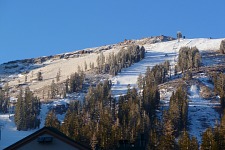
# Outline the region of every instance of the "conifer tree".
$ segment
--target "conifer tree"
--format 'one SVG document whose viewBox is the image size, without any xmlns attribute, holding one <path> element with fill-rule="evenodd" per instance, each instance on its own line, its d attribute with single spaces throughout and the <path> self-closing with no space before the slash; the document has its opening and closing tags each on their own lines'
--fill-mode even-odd
<svg viewBox="0 0 225 150">
<path fill-rule="evenodd" d="M 186 47 L 181 47 L 179 51 L 178 61 L 178 65 L 179 69 L 183 72 L 188 69 L 196 68 L 198 69 L 200 67 L 201 63 L 201 56 L 198 49 L 195 47 L 190 47 L 192 48 Z"/>
<path fill-rule="evenodd" d="M 180 150 L 188 150 L 186 149 L 194 150 L 198 150 L 198 144 L 196 140 L 196 138 L 192 138 L 191 140 L 190 136 L 187 131 L 184 131 L 182 134 L 181 138 L 179 139 L 178 144 Z"/>
<path fill-rule="evenodd" d="M 46 117 L 45 122 L 45 126 L 48 127 L 53 127 L 57 129 L 60 129 L 60 123 L 57 117 L 56 116 L 55 112 L 51 110 L 52 111 L 49 111 Z"/>
<path fill-rule="evenodd" d="M 21 88 L 19 94 L 17 97 L 17 101 L 15 109 L 15 123 L 17 127 L 17 130 L 24 130 L 24 127 L 23 127 L 25 120 L 24 121 L 24 116 L 25 110 L 24 109 L 23 94 L 22 96 L 23 92 Z"/>
<path fill-rule="evenodd" d="M 40 113 L 40 100 L 36 97 L 33 96 L 33 94 L 28 87 L 27 87 L 24 92 L 21 88 L 19 94 L 17 97 L 18 98 L 15 110 L 15 123 L 17 127 L 18 130 L 23 130 L 34 129 L 38 127 L 39 127 L 40 123 L 39 115 Z"/>
<path fill-rule="evenodd" d="M 217 149 L 217 145 L 215 139 L 214 141 L 214 137 L 213 132 L 211 128 L 209 128 L 203 133 L 202 138 L 201 150 L 205 150 L 208 149 L 210 150 Z"/>
<path fill-rule="evenodd" d="M 52 80 L 52 82 L 50 86 L 50 91 L 51 95 L 50 98 L 52 99 L 56 98 L 57 92 L 57 87 L 54 80 Z"/>
<path fill-rule="evenodd" d="M 56 82 L 59 82 L 60 80 L 61 74 L 61 70 L 59 69 L 56 76 Z"/>
<path fill-rule="evenodd" d="M 138 87 L 140 90 L 143 89 L 144 81 L 141 73 L 140 73 L 137 79 L 137 83 Z"/>
<path fill-rule="evenodd" d="M 40 70 L 37 74 L 37 79 L 38 81 L 42 81 L 43 79 L 42 72 Z"/>
<path fill-rule="evenodd" d="M 85 60 L 84 64 L 84 68 L 86 72 L 87 70 L 87 62 Z"/>
<path fill-rule="evenodd" d="M 8 93 L 7 95 L 8 92 L 3 89 L 4 90 L 0 89 L 0 113 L 4 113 L 4 114 L 8 112 L 9 110 L 8 111 L 9 101 L 9 97 L 7 97 Z"/>
</svg>

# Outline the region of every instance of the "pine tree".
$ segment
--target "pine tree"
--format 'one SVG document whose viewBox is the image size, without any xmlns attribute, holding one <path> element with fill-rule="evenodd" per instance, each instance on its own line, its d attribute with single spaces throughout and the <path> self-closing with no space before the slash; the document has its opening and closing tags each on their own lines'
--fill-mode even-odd
<svg viewBox="0 0 225 150">
<path fill-rule="evenodd" d="M 37 74 L 37 79 L 38 81 L 42 81 L 43 79 L 42 72 L 40 70 Z"/>
<path fill-rule="evenodd" d="M 45 126 L 48 127 L 53 127 L 57 129 L 60 129 L 60 123 L 56 116 L 56 113 L 55 115 L 54 111 L 51 110 L 51 112 L 50 110 L 46 117 L 45 122 Z"/>
<path fill-rule="evenodd" d="M 144 83 L 143 78 L 141 73 L 140 73 L 137 79 L 137 83 L 138 87 L 140 90 L 143 89 L 143 85 Z"/>
<path fill-rule="evenodd" d="M 25 75 L 25 79 L 24 80 L 26 84 L 27 81 L 27 75 Z"/>
<path fill-rule="evenodd" d="M 192 137 L 191 140 L 190 146 L 190 150 L 198 150 L 199 148 L 198 142 L 196 137 Z"/>
<path fill-rule="evenodd" d="M 87 70 L 87 64 L 85 60 L 84 64 L 84 68 L 86 72 Z"/>
<path fill-rule="evenodd" d="M 21 88 L 19 94 L 17 97 L 18 99 L 17 101 L 15 111 L 15 123 L 17 127 L 17 130 L 23 130 L 34 129 L 37 127 L 39 127 L 40 123 L 39 117 L 38 117 L 40 113 L 40 102 L 38 98 L 33 96 L 33 94 L 30 90 L 29 88 L 26 88 L 24 92 Z"/>
<path fill-rule="evenodd" d="M 56 76 L 56 82 L 59 82 L 60 81 L 61 71 L 60 69 L 59 69 Z"/>
<path fill-rule="evenodd" d="M 216 149 L 217 146 L 215 141 L 214 138 L 213 132 L 211 128 L 209 128 L 203 133 L 202 138 L 201 150 L 205 150 L 207 149 L 212 150 Z"/>
<path fill-rule="evenodd" d="M 92 150 L 96 150 L 96 146 L 98 142 L 97 140 L 96 133 L 94 133 L 92 137 L 90 145 L 91 145 Z"/>
<path fill-rule="evenodd" d="M 197 139 L 193 137 L 191 140 L 190 137 L 187 131 L 184 131 L 182 134 L 181 138 L 179 139 L 178 144 L 180 150 L 188 150 L 186 149 L 190 150 L 188 149 L 193 150 L 198 150 L 198 144 Z"/>
<path fill-rule="evenodd" d="M 24 121 L 24 116 L 25 110 L 24 109 L 23 94 L 22 96 L 23 92 L 21 88 L 19 94 L 17 97 L 17 101 L 15 109 L 15 123 L 17 127 L 17 130 L 24 130 L 24 127 L 23 127 L 25 120 Z"/>
<path fill-rule="evenodd" d="M 50 87 L 51 92 L 49 93 L 51 93 L 51 97 L 49 98 L 53 99 L 56 98 L 57 92 L 57 88 L 55 83 L 53 79 Z"/>
<path fill-rule="evenodd" d="M 159 143 L 160 143 L 158 147 L 157 146 L 158 150 L 174 150 L 178 149 L 177 146 L 174 136 L 170 135 L 164 135 L 162 136 L 161 137 Z"/>
</svg>

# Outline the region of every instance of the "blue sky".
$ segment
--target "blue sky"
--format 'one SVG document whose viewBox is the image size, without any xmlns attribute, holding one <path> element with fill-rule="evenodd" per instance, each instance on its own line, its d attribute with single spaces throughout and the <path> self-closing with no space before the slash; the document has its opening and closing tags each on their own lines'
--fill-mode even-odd
<svg viewBox="0 0 225 150">
<path fill-rule="evenodd" d="M 6 62 L 12 60 L 28 58 L 68 52 L 80 49 L 116 43 L 128 39 L 137 39 L 150 36 L 162 35 L 176 36 L 176 32 L 180 31 L 188 38 L 208 37 L 219 38 L 225 38 L 225 0 L 153 0 L 89 0 L 4 0 L 0 0 L 0 63 Z"/>
</svg>

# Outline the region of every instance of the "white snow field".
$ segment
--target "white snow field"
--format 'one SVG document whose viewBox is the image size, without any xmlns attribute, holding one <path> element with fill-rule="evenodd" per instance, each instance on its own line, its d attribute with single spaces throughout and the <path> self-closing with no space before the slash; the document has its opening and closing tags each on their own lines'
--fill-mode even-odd
<svg viewBox="0 0 225 150">
<path fill-rule="evenodd" d="M 147 51 L 146 56 L 144 59 L 128 68 L 123 69 L 121 73 L 116 76 L 112 78 L 113 83 L 112 90 L 113 95 L 117 96 L 121 94 L 125 94 L 127 89 L 127 85 L 129 84 L 132 86 L 136 87 L 137 78 L 140 73 L 144 74 L 147 66 L 151 67 L 157 64 L 164 62 L 165 60 L 169 60 L 173 66 L 176 61 L 173 60 L 177 55 L 179 49 L 183 46 L 188 46 L 192 47 L 196 46 L 200 51 L 213 50 L 218 50 L 222 39 L 214 39 L 201 38 L 197 39 L 183 39 L 178 44 L 177 40 L 171 41 L 152 44 L 147 44 L 143 45 Z M 210 101 L 206 101 L 198 97 L 199 91 L 193 86 L 190 90 L 190 98 L 193 102 L 190 102 L 189 113 L 189 118 L 191 123 L 190 128 L 191 135 L 197 136 L 198 140 L 200 140 L 201 133 L 206 127 L 214 125 L 216 119 L 219 118 L 218 113 L 213 109 L 214 105 Z M 0 123 L 2 126 L 1 131 L 0 150 L 14 143 L 23 138 L 36 131 L 38 129 L 26 131 L 17 131 L 13 119 L 13 114 L 9 119 L 9 115 L 0 115 Z M 45 71 L 44 77 L 50 77 L 55 76 L 59 68 L 64 72 L 74 72 L 77 68 L 77 64 L 84 65 L 84 61 L 88 60 L 87 63 L 96 61 L 97 54 L 91 55 L 86 56 L 88 58 L 82 57 L 76 59 L 62 60 L 58 60 L 54 62 L 49 62 L 45 67 L 41 68 L 44 73 Z M 52 104 L 48 104 L 42 105 L 40 119 L 41 117 L 41 123 L 40 127 L 44 127 L 44 121 L 46 114 L 48 110 L 48 105 L 54 105 Z M 118 49 L 113 49 L 106 52 L 108 53 L 113 52 L 117 53 Z M 31 88 L 34 89 L 41 87 L 34 83 Z M 204 125 L 198 120 L 203 119 L 207 125 Z M 166 99 L 169 99 L 171 93 L 166 93 L 167 97 Z M 46 82 L 42 82 L 42 84 L 50 83 L 51 80 L 47 80 Z M 61 121 L 63 119 L 63 115 L 58 117 Z M 63 74 L 63 78 L 66 78 L 67 73 Z M 39 71 L 41 69 L 35 69 L 34 73 Z M 28 81 L 31 76 L 29 72 Z M 24 80 L 22 76 L 20 81 Z M 165 56 L 166 53 L 169 56 Z M 12 81 L 10 84 L 14 84 Z"/>
</svg>

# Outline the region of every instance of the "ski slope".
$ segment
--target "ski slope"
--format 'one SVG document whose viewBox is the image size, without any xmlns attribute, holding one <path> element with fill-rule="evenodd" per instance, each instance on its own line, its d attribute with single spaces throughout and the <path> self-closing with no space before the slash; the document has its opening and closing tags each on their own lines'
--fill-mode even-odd
<svg viewBox="0 0 225 150">
<path fill-rule="evenodd" d="M 201 141 L 202 137 L 201 137 L 204 130 L 210 127 L 214 127 L 216 122 L 220 120 L 218 112 L 216 112 L 215 108 L 220 106 L 219 100 L 217 100 L 213 101 L 204 99 L 199 96 L 200 91 L 197 85 L 192 85 L 189 90 L 190 95 L 189 96 L 189 105 L 188 112 L 189 128 L 189 132 L 191 136 L 195 136 L 199 142 Z"/>
<path fill-rule="evenodd" d="M 212 51 L 219 50 L 220 44 L 222 39 L 206 39 L 200 38 L 202 39 L 186 39 L 179 41 L 181 42 L 176 41 L 172 41 L 153 44 L 148 44 L 144 45 L 147 52 L 145 59 L 135 64 L 128 68 L 123 69 L 121 73 L 119 73 L 116 77 L 112 78 L 114 84 L 112 87 L 112 93 L 116 98 L 120 95 L 126 94 L 127 90 L 127 86 L 129 83 L 132 87 L 136 87 L 137 78 L 140 73 L 144 74 L 148 65 L 151 67 L 157 64 L 162 63 L 166 60 L 169 60 L 172 67 L 176 63 L 177 55 L 179 49 L 184 46 L 192 47 L 196 46 L 200 52 L 209 50 Z M 213 101 L 202 99 L 199 95 L 199 90 L 195 84 L 189 90 L 190 93 L 189 98 L 190 102 L 189 103 L 189 111 L 188 117 L 190 125 L 189 126 L 190 136 L 196 136 L 199 142 L 201 141 L 201 135 L 204 130 L 209 127 L 213 127 L 218 120 L 219 122 L 219 116 L 218 112 L 216 112 L 214 108 L 220 106 L 218 101 L 211 102 Z M 172 93 L 164 89 L 159 93 L 164 93 L 165 96 L 162 101 L 162 106 L 161 110 L 168 108 L 169 102 L 170 97 Z M 202 78 L 198 80 L 200 80 L 209 87 L 213 88 L 213 86 L 208 83 L 206 78 Z M 208 61 L 209 64 L 213 65 L 214 61 Z M 165 54 L 169 55 L 166 58 Z M 162 115 L 159 111 L 159 116 Z"/>
<path fill-rule="evenodd" d="M 136 87 L 137 78 L 140 73 L 144 74 L 148 66 L 151 67 L 157 64 L 164 62 L 165 60 L 169 60 L 172 66 L 177 62 L 175 60 L 179 49 L 183 46 L 187 46 L 192 47 L 196 46 L 200 51 L 213 50 L 218 50 L 222 39 L 212 39 L 201 38 L 197 39 L 184 39 L 179 42 L 177 40 L 159 43 L 151 44 L 147 44 L 143 45 L 147 51 L 146 56 L 144 59 L 128 68 L 123 69 L 121 73 L 111 79 L 113 83 L 112 90 L 112 94 L 116 97 L 122 94 L 125 94 L 127 90 L 127 86 L 129 83 L 132 87 Z M 190 128 L 191 135 L 194 135 L 198 137 L 198 141 L 200 139 L 200 135 L 203 130 L 202 125 L 198 122 L 198 118 L 201 117 L 201 113 L 205 112 L 205 118 L 209 118 L 205 121 L 207 121 L 209 126 L 213 126 L 216 118 L 218 118 L 217 112 L 213 110 L 214 105 L 209 105 L 210 102 L 206 102 L 201 99 L 197 97 L 198 93 L 193 87 L 190 91 L 192 92 L 191 96 L 192 100 L 192 103 L 190 103 L 190 112 L 189 117 L 191 120 L 192 124 Z M 14 123 L 13 116 L 5 115 L 0 115 L 0 126 L 2 124 L 0 146 L 0 150 L 8 146 L 29 135 L 38 129 L 26 131 L 17 131 Z M 41 123 L 40 127 L 44 127 L 44 120 L 48 111 L 49 105 L 55 105 L 53 104 L 46 104 L 42 106 L 40 118 L 41 118 Z M 195 111 L 197 104 L 201 105 L 202 107 L 201 111 Z M 167 102 L 171 94 L 172 93 L 167 93 Z M 91 62 L 94 61 L 95 57 L 93 58 L 89 57 Z M 57 116 L 62 120 L 64 116 Z M 57 65 L 56 69 L 57 71 L 59 67 Z M 50 68 L 49 71 L 53 69 L 54 68 Z"/>
<path fill-rule="evenodd" d="M 152 44 L 147 44 L 143 45 L 147 51 L 146 55 L 144 59 L 128 68 L 123 69 L 118 75 L 111 79 L 113 83 L 112 90 L 112 94 L 117 97 L 118 96 L 126 93 L 127 86 L 129 83 L 132 87 L 136 87 L 136 84 L 137 78 L 140 73 L 143 74 L 145 73 L 147 66 L 151 67 L 157 64 L 162 63 L 166 60 L 169 60 L 171 65 L 172 65 L 173 67 L 176 62 L 175 60 L 177 59 L 178 52 L 180 48 L 185 46 L 192 47 L 196 46 L 200 51 L 215 50 L 219 50 L 220 44 L 222 39 L 212 39 L 201 38 L 197 39 L 181 39 L 179 43 L 177 40 L 171 41 Z"/>
</svg>

